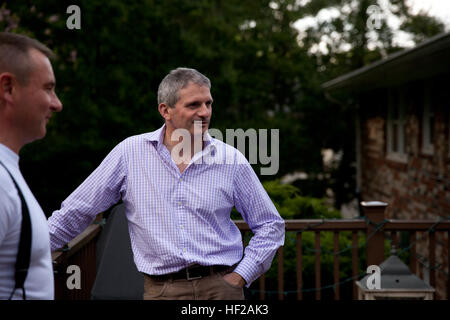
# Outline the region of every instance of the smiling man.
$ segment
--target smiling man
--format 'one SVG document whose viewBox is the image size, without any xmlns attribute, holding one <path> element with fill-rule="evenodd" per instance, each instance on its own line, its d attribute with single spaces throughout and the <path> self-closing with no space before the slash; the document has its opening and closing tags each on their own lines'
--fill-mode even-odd
<svg viewBox="0 0 450 320">
<path fill-rule="evenodd" d="M 0 299 L 54 299 L 53 273 L 50 252 L 48 229 L 44 213 L 30 190 L 19 169 L 19 152 L 24 145 L 45 136 L 47 124 L 53 112 L 61 111 L 62 105 L 55 93 L 55 78 L 49 58 L 53 56 L 52 52 L 45 46 L 37 41 L 24 36 L 8 33 L 0 33 Z"/>
<path fill-rule="evenodd" d="M 85 229 L 93 220 L 97 214 L 103 212 L 122 199 L 125 206 L 135 264 L 138 270 L 144 274 L 144 299 L 202 299 L 244 299 L 243 286 L 248 286 L 269 268 L 276 251 L 284 242 L 284 223 L 246 158 L 236 149 L 210 136 L 207 132 L 212 114 L 211 84 L 209 79 L 194 69 L 178 68 L 170 72 L 162 81 L 158 90 L 158 109 L 166 124 L 156 131 L 131 137 L 118 144 L 89 177 L 63 202 L 60 210 L 54 212 L 49 221 L 50 235 L 52 250 L 60 248 Z M 229 217 L 233 206 L 239 211 L 254 233 L 249 245 L 244 250 L 240 231 Z M 172 151 L 179 145 L 189 146 L 196 145 L 196 139 L 201 138 L 200 148 L 184 148 L 183 161 L 179 161 L 177 152 Z M 214 157 L 219 159 L 211 164 L 195 162 L 200 157 Z"/>
<path fill-rule="evenodd" d="M 189 72 L 178 72 L 178 81 L 182 84 L 181 86 L 171 82 L 163 80 L 159 88 L 158 109 L 160 113 L 165 120 L 165 130 L 163 143 L 171 154 L 173 160 L 182 173 L 188 165 L 194 154 L 199 153 L 204 146 L 203 137 L 208 129 L 212 114 L 212 104 L 213 100 L 210 91 L 210 84 L 207 78 L 202 78 L 199 74 L 196 83 L 190 80 L 195 73 L 191 71 Z M 168 87 L 181 87 L 175 95 L 176 101 L 169 96 L 172 92 Z"/>
</svg>

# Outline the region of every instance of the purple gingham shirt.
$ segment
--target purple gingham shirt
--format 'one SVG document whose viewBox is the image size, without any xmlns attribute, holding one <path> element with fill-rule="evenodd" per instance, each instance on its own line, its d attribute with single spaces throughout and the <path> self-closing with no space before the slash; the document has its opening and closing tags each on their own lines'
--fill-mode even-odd
<svg viewBox="0 0 450 320">
<path fill-rule="evenodd" d="M 90 176 L 63 202 L 60 210 L 55 211 L 48 221 L 52 251 L 60 248 L 85 229 L 94 219 L 97 214 L 108 209 L 122 198 L 125 205 L 135 263 L 139 271 L 153 276 L 175 272 L 193 263 L 204 265 L 238 265 L 234 271 L 241 275 L 248 285 L 269 269 L 277 249 L 284 244 L 284 223 L 249 163 L 238 150 L 207 135 L 204 149 L 194 156 L 186 169 L 181 174 L 163 142 L 165 130 L 165 125 L 158 130 L 127 138 L 116 146 Z M 230 218 L 230 212 L 234 205 L 255 234 L 244 252 L 240 231 Z M 206 163 L 198 160 L 208 156 L 216 161 Z"/>
</svg>

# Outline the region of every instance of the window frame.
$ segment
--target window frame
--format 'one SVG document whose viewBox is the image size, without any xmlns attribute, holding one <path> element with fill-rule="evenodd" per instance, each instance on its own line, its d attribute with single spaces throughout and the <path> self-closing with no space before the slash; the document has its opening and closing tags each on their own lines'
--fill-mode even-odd
<svg viewBox="0 0 450 320">
<path fill-rule="evenodd" d="M 422 116 L 421 145 L 421 150 L 422 154 L 427 155 L 434 155 L 434 141 L 435 136 L 434 132 L 435 124 L 435 117 L 432 100 L 431 87 L 429 83 L 427 83 L 424 88 L 424 92 L 422 110 Z M 434 125 L 430 125 L 432 121 Z"/>
<path fill-rule="evenodd" d="M 386 124 L 386 140 L 387 144 L 386 153 L 386 159 L 403 163 L 407 163 L 408 157 L 406 151 L 406 127 L 407 123 L 406 96 L 403 88 L 395 87 L 397 88 L 389 88 L 388 93 Z M 394 145 L 398 147 L 394 151 Z M 394 116 L 397 110 L 397 117 Z M 394 128 L 396 129 L 396 133 L 394 132 Z M 394 141 L 395 138 L 398 141 Z"/>
</svg>

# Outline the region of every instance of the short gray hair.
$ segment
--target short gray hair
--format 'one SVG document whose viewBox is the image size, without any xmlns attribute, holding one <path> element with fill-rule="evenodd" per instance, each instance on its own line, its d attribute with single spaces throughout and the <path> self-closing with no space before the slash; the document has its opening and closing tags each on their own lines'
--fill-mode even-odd
<svg viewBox="0 0 450 320">
<path fill-rule="evenodd" d="M 189 83 L 193 83 L 200 86 L 206 86 L 211 90 L 211 83 L 209 79 L 198 71 L 194 69 L 188 68 L 178 68 L 171 71 L 161 82 L 158 88 L 158 105 L 162 103 L 166 103 L 170 107 L 175 107 L 175 105 L 179 99 L 179 90 L 185 88 Z"/>
</svg>

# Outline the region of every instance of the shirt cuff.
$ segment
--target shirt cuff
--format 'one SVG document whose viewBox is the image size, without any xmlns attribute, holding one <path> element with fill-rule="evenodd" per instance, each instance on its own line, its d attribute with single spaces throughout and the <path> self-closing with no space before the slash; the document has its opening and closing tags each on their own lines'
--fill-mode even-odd
<svg viewBox="0 0 450 320">
<path fill-rule="evenodd" d="M 256 277 L 257 272 L 255 272 L 255 264 L 249 261 L 244 258 L 233 271 L 237 273 L 246 281 L 246 285 L 247 289 L 253 281 L 256 280 L 257 275 Z"/>
</svg>

